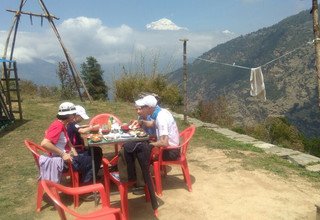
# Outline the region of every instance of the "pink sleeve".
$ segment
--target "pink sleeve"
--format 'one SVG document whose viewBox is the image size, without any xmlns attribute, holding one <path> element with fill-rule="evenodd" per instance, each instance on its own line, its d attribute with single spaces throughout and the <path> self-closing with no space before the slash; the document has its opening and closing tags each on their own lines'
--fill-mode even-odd
<svg viewBox="0 0 320 220">
<path fill-rule="evenodd" d="M 56 123 L 52 123 L 54 124 L 51 124 L 49 128 L 47 130 L 45 134 L 45 138 L 49 140 L 54 144 L 57 144 L 58 141 L 60 136 L 61 132 L 63 132 L 63 125 Z"/>
</svg>

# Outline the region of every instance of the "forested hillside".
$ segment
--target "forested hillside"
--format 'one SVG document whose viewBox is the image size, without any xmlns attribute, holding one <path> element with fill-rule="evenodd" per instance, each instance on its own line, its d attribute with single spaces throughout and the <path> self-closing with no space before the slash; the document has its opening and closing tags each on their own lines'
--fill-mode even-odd
<svg viewBox="0 0 320 220">
<path fill-rule="evenodd" d="M 200 100 L 214 100 L 218 97 L 224 96 L 227 100 L 230 112 L 234 118 L 236 123 L 247 124 L 252 124 L 262 121 L 269 116 L 284 116 L 301 131 L 308 136 L 315 136 L 320 134 L 319 124 L 320 120 L 318 107 L 317 86 L 314 49 L 312 42 L 313 37 L 312 22 L 312 17 L 309 11 L 304 11 L 296 15 L 289 17 L 274 25 L 243 36 L 238 37 L 223 44 L 219 45 L 203 54 L 200 58 L 216 61 L 217 63 L 207 62 L 197 59 L 188 66 L 189 81 L 188 82 L 189 96 L 191 106 L 195 107 Z M 267 98 L 266 102 L 250 96 L 250 70 L 219 64 L 218 63 L 226 63 L 252 68 L 261 66 L 265 81 Z M 182 76 L 182 68 L 168 75 L 170 80 L 181 85 Z"/>
</svg>

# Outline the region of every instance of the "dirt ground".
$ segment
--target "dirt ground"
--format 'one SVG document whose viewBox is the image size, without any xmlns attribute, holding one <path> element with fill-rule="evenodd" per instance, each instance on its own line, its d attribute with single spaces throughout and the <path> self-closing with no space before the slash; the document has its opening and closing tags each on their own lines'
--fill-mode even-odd
<svg viewBox="0 0 320 220">
<path fill-rule="evenodd" d="M 183 177 L 180 168 L 176 167 L 168 168 L 169 172 L 167 177 L 162 179 L 163 185 L 163 194 L 159 199 L 159 219 L 181 220 L 190 219 L 281 219 L 316 219 L 316 211 L 315 204 L 320 202 L 320 190 L 313 187 L 312 184 L 301 178 L 287 179 L 260 170 L 252 171 L 244 170 L 240 165 L 239 161 L 229 158 L 220 150 L 212 150 L 205 148 L 197 148 L 197 150 L 192 152 L 192 161 L 189 155 L 189 167 L 193 184 L 193 191 L 189 192 L 183 181 Z M 144 196 L 136 196 L 129 192 L 129 215 L 130 219 L 154 219 L 151 204 L 145 202 Z M 58 219 L 58 214 L 51 207 L 47 207 L 40 213 L 41 219 Z M 93 202 L 83 202 L 78 210 L 86 212 L 95 208 Z M 112 206 L 119 206 L 119 195 L 115 192 L 111 195 Z"/>
</svg>

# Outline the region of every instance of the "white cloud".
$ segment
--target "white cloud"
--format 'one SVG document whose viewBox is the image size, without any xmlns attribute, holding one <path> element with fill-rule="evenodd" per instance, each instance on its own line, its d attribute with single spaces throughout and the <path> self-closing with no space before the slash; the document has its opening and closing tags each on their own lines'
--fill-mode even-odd
<svg viewBox="0 0 320 220">
<path fill-rule="evenodd" d="M 187 30 L 187 28 L 177 26 L 177 25 L 170 20 L 166 18 L 162 18 L 157 21 L 152 22 L 146 25 L 146 28 L 152 30 L 168 30 L 172 31 L 183 30 Z"/>
<path fill-rule="evenodd" d="M 184 38 L 188 38 L 187 48 L 188 58 L 197 57 L 219 44 L 227 41 L 234 37 L 230 35 L 220 32 L 193 32 L 180 28 L 180 31 L 137 31 L 124 24 L 118 27 L 109 27 L 104 25 L 99 18 L 76 17 L 66 20 L 57 26 L 63 42 L 74 61 L 79 64 L 85 61 L 86 57 L 90 56 L 94 56 L 100 64 L 105 65 L 117 66 L 129 63 L 139 62 L 139 56 L 144 56 L 148 59 L 152 59 L 155 53 L 159 55 L 159 57 L 165 63 L 177 61 L 178 65 L 181 65 L 182 53 L 182 43 L 179 39 Z M 16 44 L 14 56 L 18 62 L 31 62 L 35 58 L 39 58 L 52 61 L 53 60 L 60 61 L 65 60 L 63 52 L 57 39 L 50 27 L 41 33 L 35 32 L 19 32 Z M 0 33 L 0 51 L 3 51 L 6 34 Z"/>
<path fill-rule="evenodd" d="M 89 18 L 81 16 L 81 17 L 66 19 L 68 20 L 63 21 L 62 25 L 62 28 L 66 28 L 72 30 L 77 30 L 82 29 L 87 30 L 94 29 L 101 26 L 102 24 L 101 20 L 96 18 Z"/>
<path fill-rule="evenodd" d="M 19 32 L 17 36 L 18 36 L 16 40 L 14 52 L 14 59 L 18 61 L 18 62 L 27 63 L 33 62 L 34 59 L 37 58 L 45 59 L 51 57 L 55 57 L 63 52 L 59 45 L 57 40 L 52 32 L 36 33 L 32 32 Z M 5 38 L 7 37 L 7 33 L 4 31 L 0 31 L 5 34 L 0 34 L 0 43 L 5 42 Z M 7 51 L 7 55 L 8 57 L 11 50 L 11 42 Z M 4 49 L 4 43 L 0 45 L 0 50 L 3 51 Z"/>
<path fill-rule="evenodd" d="M 227 30 L 222 31 L 223 34 L 230 35 L 234 35 L 236 33 L 232 33 L 234 32 Z"/>
</svg>

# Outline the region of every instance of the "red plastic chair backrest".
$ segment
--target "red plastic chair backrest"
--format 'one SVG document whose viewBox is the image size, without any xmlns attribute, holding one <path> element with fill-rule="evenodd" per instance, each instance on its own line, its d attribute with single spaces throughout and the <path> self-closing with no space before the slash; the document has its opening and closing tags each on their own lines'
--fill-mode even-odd
<svg viewBox="0 0 320 220">
<path fill-rule="evenodd" d="M 61 202 L 59 194 L 57 189 L 56 188 L 54 183 L 50 181 L 43 180 L 42 179 L 41 184 L 44 190 L 47 194 L 52 200 L 53 201 L 58 212 L 61 220 L 67 220 L 64 209 L 65 210 L 69 209 Z"/>
<path fill-rule="evenodd" d="M 181 155 L 184 156 L 186 156 L 187 151 L 189 144 L 189 143 L 195 132 L 196 127 L 194 126 L 196 125 L 192 125 L 190 126 L 181 132 L 180 132 L 179 136 L 180 136 Z"/>
<path fill-rule="evenodd" d="M 58 192 L 62 192 L 70 195 L 71 194 L 81 194 L 81 187 L 74 188 L 68 187 L 66 187 L 60 184 L 47 180 L 41 180 L 41 184 L 44 190 L 52 200 L 53 201 L 61 219 L 66 220 L 67 219 L 65 213 L 66 212 L 67 212 L 74 216 L 79 218 L 80 219 L 94 219 L 94 217 L 85 217 L 85 214 L 80 213 L 82 214 L 76 212 L 65 205 L 61 200 Z M 102 207 L 107 207 L 107 196 L 105 193 L 104 189 L 101 191 L 99 191 L 101 198 Z M 104 219 L 108 220 L 115 219 L 117 218 L 115 216 L 111 214 L 112 215 L 108 215 L 104 216 Z M 89 186 L 94 188 L 94 185 Z M 98 219 L 101 219 L 101 215 L 100 218 Z M 99 212 L 99 210 L 96 211 Z"/>
<path fill-rule="evenodd" d="M 33 142 L 29 140 L 25 140 L 24 142 L 26 146 L 31 152 L 34 158 L 36 164 L 38 168 L 38 170 L 40 170 L 39 159 L 40 155 L 52 156 L 51 155 L 51 153 L 41 146 L 36 144 Z M 67 172 L 71 177 L 74 177 L 76 175 L 74 170 L 71 164 L 72 164 L 69 160 L 68 162 L 68 166 L 69 168 Z"/>
<path fill-rule="evenodd" d="M 39 169 L 40 169 L 39 164 L 39 159 L 40 155 L 50 155 L 50 154 L 46 149 L 41 146 L 36 144 L 33 142 L 29 140 L 25 140 L 24 142 L 26 146 L 31 152 L 34 158 L 36 164 L 38 168 Z"/>
<path fill-rule="evenodd" d="M 122 124 L 121 120 L 116 116 L 108 113 L 101 113 L 103 114 L 99 114 L 95 116 L 91 119 L 89 124 L 91 125 L 100 124 L 98 125 L 108 124 L 108 121 L 110 117 L 114 117 L 113 118 L 118 124 Z"/>
</svg>

